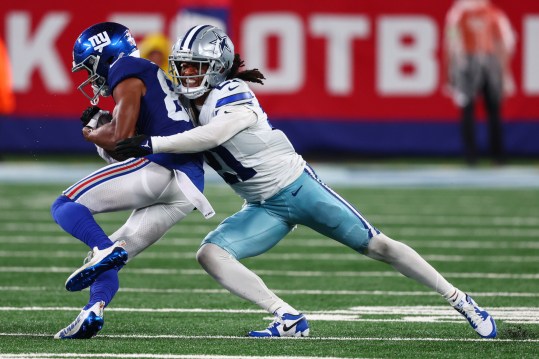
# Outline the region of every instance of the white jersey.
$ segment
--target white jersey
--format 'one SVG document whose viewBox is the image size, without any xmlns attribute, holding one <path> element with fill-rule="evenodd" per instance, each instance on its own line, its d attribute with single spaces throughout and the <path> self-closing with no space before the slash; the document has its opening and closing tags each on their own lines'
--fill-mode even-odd
<svg viewBox="0 0 539 359">
<path fill-rule="evenodd" d="M 237 193 L 248 202 L 257 202 L 266 200 L 297 179 L 307 165 L 301 156 L 297 154 L 284 132 L 272 128 L 268 121 L 267 116 L 260 106 L 254 94 L 246 83 L 238 79 L 233 79 L 222 83 L 211 91 L 199 112 L 197 128 L 176 135 L 164 137 L 152 137 L 153 152 L 193 152 L 204 151 L 205 160 L 233 189 Z"/>
<path fill-rule="evenodd" d="M 217 147 L 205 152 L 206 162 L 216 170 L 219 174 L 238 194 L 249 202 L 262 201 L 269 198 L 298 178 L 305 166 L 305 162 L 301 156 L 297 154 L 289 140 L 283 132 L 272 128 L 265 113 L 260 106 L 256 97 L 247 84 L 241 80 L 235 79 L 221 83 L 219 87 L 212 90 L 201 109 L 198 122 L 203 126 L 219 119 L 219 114 L 229 110 L 231 106 L 243 105 L 244 111 L 249 110 L 256 114 L 256 121 Z"/>
</svg>

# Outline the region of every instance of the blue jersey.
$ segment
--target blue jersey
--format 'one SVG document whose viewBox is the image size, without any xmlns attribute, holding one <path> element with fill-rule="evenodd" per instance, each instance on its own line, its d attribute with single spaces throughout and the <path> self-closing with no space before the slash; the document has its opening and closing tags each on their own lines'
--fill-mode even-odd
<svg viewBox="0 0 539 359">
<path fill-rule="evenodd" d="M 162 70 L 155 64 L 145 59 L 128 56 L 118 59 L 110 68 L 107 82 L 111 90 L 122 81 L 129 78 L 138 78 L 146 85 L 146 93 L 141 99 L 139 116 L 136 125 L 137 134 L 143 134 L 149 136 L 166 136 L 190 130 L 193 126 L 188 113 L 179 102 L 177 95 L 173 92 L 171 84 Z M 204 184 L 203 158 L 201 154 L 183 154 L 161 153 L 145 156 L 149 160 L 172 170 L 177 169 L 187 174 L 193 183 L 202 191 Z"/>
</svg>

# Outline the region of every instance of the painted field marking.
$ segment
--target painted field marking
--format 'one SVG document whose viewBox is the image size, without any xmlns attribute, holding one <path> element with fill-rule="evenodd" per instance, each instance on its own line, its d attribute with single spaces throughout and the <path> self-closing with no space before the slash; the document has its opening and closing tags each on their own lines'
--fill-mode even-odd
<svg viewBox="0 0 539 359">
<path fill-rule="evenodd" d="M 240 356 L 216 355 L 195 355 L 155 354 L 144 353 L 130 354 L 124 353 L 126 354 L 97 353 L 93 354 L 89 353 L 24 353 L 22 354 L 0 354 L 0 359 L 19 359 L 23 358 L 42 359 L 73 358 L 115 358 L 136 359 L 140 358 L 159 359 L 342 359 L 344 358 L 328 357 L 282 356 L 248 356 L 244 355 Z"/>
<path fill-rule="evenodd" d="M 299 277 L 399 277 L 403 277 L 403 275 L 395 271 L 290 271 L 268 270 L 258 270 L 254 267 L 252 270 L 259 275 L 270 276 Z M 450 273 L 441 273 L 448 278 L 492 279 L 539 280 L 539 274 L 534 273 L 528 274 L 492 273 Z M 132 268 L 127 267 L 124 272 L 142 275 L 170 275 L 174 276 L 179 275 L 189 276 L 208 275 L 203 269 L 168 269 L 146 268 Z M 72 273 L 75 268 L 69 267 L 34 267 L 0 266 L 0 273 Z"/>
<path fill-rule="evenodd" d="M 362 290 L 314 290 L 298 289 L 294 290 L 282 289 L 275 289 L 274 292 L 279 294 L 294 295 L 327 295 L 331 296 L 340 295 L 346 295 L 357 296 L 361 295 L 368 296 L 440 296 L 432 291 L 390 291 L 376 290 L 372 291 Z M 201 289 L 193 288 L 189 289 L 173 288 L 160 289 L 154 288 L 132 288 L 124 287 L 120 288 L 120 292 L 137 293 L 162 294 L 224 294 L 229 296 L 230 292 L 224 289 Z M 535 292 L 471 292 L 469 293 L 479 297 L 496 297 L 535 298 L 539 297 L 539 293 Z M 36 287 L 6 286 L 0 286 L 0 292 L 32 292 L 57 291 L 58 287 Z"/>
<path fill-rule="evenodd" d="M 494 262 L 505 263 L 510 262 L 514 263 L 531 262 L 539 262 L 539 256 L 527 255 L 500 255 L 496 256 L 478 255 L 441 255 L 429 254 L 421 256 L 427 261 L 440 262 Z M 318 254 L 308 253 L 267 253 L 257 258 L 257 260 L 272 261 L 293 261 L 302 260 L 325 261 L 363 261 L 372 260 L 359 254 L 327 253 Z M 0 257 L 9 258 L 40 258 L 44 257 L 51 258 L 73 258 L 81 255 L 81 251 L 9 251 L 1 250 Z M 195 259 L 195 252 L 188 252 L 151 252 L 141 254 L 146 259 Z"/>
<path fill-rule="evenodd" d="M 199 339 L 208 340 L 212 339 L 219 340 L 290 340 L 317 341 L 394 341 L 413 342 L 413 341 L 436 342 L 481 342 L 485 343 L 494 342 L 525 342 L 534 343 L 539 342 L 539 339 L 499 339 L 463 338 L 442 338 L 420 337 L 411 338 L 395 337 L 317 337 L 313 336 L 307 337 L 290 337 L 268 338 L 263 339 L 257 338 L 252 338 L 244 336 L 203 336 L 171 335 L 99 335 L 104 338 L 121 339 L 169 339 L 173 340 L 184 339 Z M 38 334 L 24 333 L 0 333 L 0 336 L 42 337 L 51 337 L 53 334 L 42 333 Z M 80 354 L 76 353 L 75 357 Z"/>
<path fill-rule="evenodd" d="M 444 306 L 359 306 L 341 310 L 308 311 L 304 312 L 309 321 L 384 322 L 404 322 L 427 323 L 466 323 L 456 311 L 448 305 Z M 507 323 L 518 324 L 539 324 L 539 308 L 531 307 L 495 307 L 489 309 L 489 313 L 498 320 L 502 320 Z M 263 310 L 217 309 L 193 308 L 107 308 L 107 312 L 174 313 L 207 313 L 230 314 L 248 314 L 267 313 Z M 26 307 L 0 307 L 0 311 L 16 312 L 21 311 L 80 311 L 80 308 L 66 307 L 48 307 L 28 306 Z M 265 317 L 264 320 L 273 320 L 273 317 Z"/>
<path fill-rule="evenodd" d="M 459 241 L 449 240 L 404 240 L 401 241 L 415 248 L 438 248 L 461 249 L 539 249 L 539 242 L 535 241 L 525 241 L 519 240 L 505 241 L 493 240 L 477 241 L 463 240 Z M 50 245 L 69 245 L 75 247 L 80 248 L 81 243 L 68 236 L 41 236 L 15 235 L 13 236 L 0 234 L 0 244 L 27 244 Z M 343 245 L 330 239 L 318 239 L 299 238 L 292 240 L 283 240 L 278 245 L 284 247 L 311 248 L 344 248 Z M 166 238 L 159 242 L 158 247 L 190 247 L 198 248 L 201 242 L 201 237 L 190 237 L 174 238 Z"/>
</svg>

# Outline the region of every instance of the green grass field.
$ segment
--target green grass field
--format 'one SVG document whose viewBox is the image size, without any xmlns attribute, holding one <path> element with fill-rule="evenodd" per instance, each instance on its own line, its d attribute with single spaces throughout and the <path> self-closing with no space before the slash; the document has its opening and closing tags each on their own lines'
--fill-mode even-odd
<svg viewBox="0 0 539 359">
<path fill-rule="evenodd" d="M 71 272 L 80 266 L 87 250 L 83 244 L 63 232 L 50 218 L 49 205 L 66 185 L 0 184 L 0 358 L 259 358 L 263 357 L 416 358 L 537 358 L 539 346 L 539 189 L 437 189 L 335 188 L 361 211 L 372 223 L 391 237 L 411 245 L 455 285 L 468 292 L 497 319 L 499 337 L 495 340 L 481 340 L 462 317 L 436 294 L 395 272 L 387 265 L 370 260 L 301 226 L 269 252 L 243 262 L 258 273 L 272 289 L 309 317 L 312 337 L 301 339 L 251 339 L 244 336 L 249 330 L 265 328 L 271 317 L 256 306 L 235 297 L 219 287 L 199 266 L 194 257 L 201 239 L 223 219 L 241 207 L 241 200 L 227 187 L 210 184 L 206 192 L 218 214 L 206 221 L 196 212 L 176 226 L 159 242 L 128 264 L 121 272 L 121 289 L 105 313 L 105 326 L 98 336 L 90 340 L 57 341 L 51 336 L 73 320 L 87 300 L 88 291 L 69 293 L 64 288 L 64 281 Z M 107 233 L 111 233 L 125 220 L 127 212 L 97 216 Z"/>
</svg>

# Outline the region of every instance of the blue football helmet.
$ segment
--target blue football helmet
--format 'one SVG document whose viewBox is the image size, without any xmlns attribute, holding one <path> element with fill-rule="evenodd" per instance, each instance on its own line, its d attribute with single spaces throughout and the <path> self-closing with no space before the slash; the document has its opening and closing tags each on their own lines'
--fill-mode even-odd
<svg viewBox="0 0 539 359">
<path fill-rule="evenodd" d="M 225 81 L 232 67 L 234 59 L 234 46 L 231 40 L 223 30 L 211 25 L 200 25 L 192 28 L 182 37 L 177 40 L 172 49 L 172 53 L 169 57 L 169 66 L 171 78 L 173 79 L 175 92 L 183 95 L 190 99 L 198 98 L 211 89 L 215 87 L 221 82 Z M 198 75 L 194 76 L 182 76 L 182 63 L 195 63 L 198 67 Z M 195 78 L 203 78 L 199 86 L 189 86 L 189 81 Z M 208 67 L 205 72 L 203 68 L 203 65 Z"/>
<path fill-rule="evenodd" d="M 120 24 L 111 22 L 104 22 L 93 25 L 82 32 L 75 42 L 73 49 L 73 63 L 72 72 L 83 70 L 88 71 L 88 79 L 81 84 L 78 88 L 90 101 L 95 106 L 99 100 L 99 96 L 110 96 L 110 91 L 107 81 L 108 74 L 110 66 L 121 57 L 126 56 L 138 56 L 138 50 L 135 41 L 128 28 Z M 90 83 L 93 91 L 91 95 L 85 90 Z"/>
</svg>

